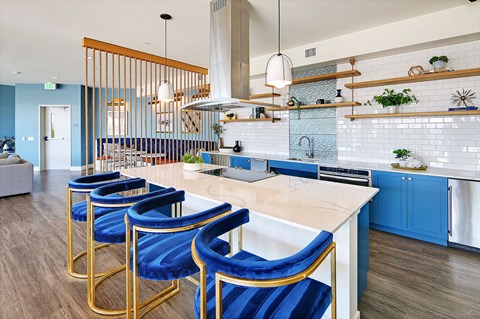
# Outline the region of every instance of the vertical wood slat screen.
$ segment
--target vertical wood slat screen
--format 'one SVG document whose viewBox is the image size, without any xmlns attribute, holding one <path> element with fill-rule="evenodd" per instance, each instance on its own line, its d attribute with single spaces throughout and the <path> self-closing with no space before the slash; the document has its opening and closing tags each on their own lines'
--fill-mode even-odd
<svg viewBox="0 0 480 319">
<path fill-rule="evenodd" d="M 93 171 L 106 172 L 130 167 L 177 162 L 187 152 L 196 152 L 201 149 L 210 151 L 216 147 L 216 141 L 210 126 L 218 120 L 218 114 L 212 112 L 182 111 L 179 107 L 195 100 L 208 98 L 210 89 L 206 81 L 207 69 L 173 60 L 166 60 L 162 57 L 83 37 L 82 42 L 85 52 L 85 156 L 87 167 L 93 163 Z M 160 102 L 156 98 L 160 81 L 165 79 L 169 80 L 174 88 L 174 101 L 168 103 Z"/>
</svg>

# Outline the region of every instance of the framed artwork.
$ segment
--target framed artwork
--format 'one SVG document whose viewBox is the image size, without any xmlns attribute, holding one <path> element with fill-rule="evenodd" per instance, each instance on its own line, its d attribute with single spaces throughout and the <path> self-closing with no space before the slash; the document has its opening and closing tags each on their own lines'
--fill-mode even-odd
<svg viewBox="0 0 480 319">
<path fill-rule="evenodd" d="M 182 111 L 181 113 L 182 133 L 199 134 L 202 132 L 202 112 L 198 111 Z"/>
<path fill-rule="evenodd" d="M 112 110 L 108 110 L 107 113 L 108 122 L 108 127 L 107 132 L 108 136 L 125 136 L 127 131 L 128 121 L 128 112 L 126 112 L 122 110 L 115 110 L 115 112 Z M 127 121 L 124 120 L 127 118 Z"/>
<path fill-rule="evenodd" d="M 156 132 L 159 133 L 169 132 L 173 132 L 173 115 L 172 111 L 167 113 L 156 113 Z"/>
</svg>

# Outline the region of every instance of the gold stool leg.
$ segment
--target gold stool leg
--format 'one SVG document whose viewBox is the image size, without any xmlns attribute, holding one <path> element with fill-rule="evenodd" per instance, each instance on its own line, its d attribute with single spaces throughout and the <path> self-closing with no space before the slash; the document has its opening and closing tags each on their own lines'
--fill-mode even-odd
<svg viewBox="0 0 480 319">
<path fill-rule="evenodd" d="M 75 262 L 80 258 L 86 255 L 87 251 L 85 250 L 74 256 L 73 231 L 73 222 L 71 213 L 72 211 L 72 192 L 67 185 L 66 190 L 66 201 L 67 223 L 67 269 L 69 274 L 74 277 L 80 279 L 87 279 L 87 273 L 82 273 L 76 272 L 74 269 Z M 109 246 L 109 244 L 103 244 L 98 246 L 94 249 L 98 249 Z M 97 277 L 105 275 L 102 273 L 97 275 Z"/>
<path fill-rule="evenodd" d="M 126 269 L 126 265 L 122 265 L 106 272 L 97 281 L 96 279 L 97 275 L 95 269 L 95 251 L 94 228 L 95 217 L 94 212 L 94 208 L 87 194 L 87 257 L 88 261 L 87 268 L 87 288 L 88 294 L 87 296 L 89 307 L 95 312 L 102 315 L 121 315 L 127 313 L 126 309 L 114 310 L 104 309 L 97 306 L 95 297 L 96 291 L 96 287 L 106 279 Z"/>
</svg>

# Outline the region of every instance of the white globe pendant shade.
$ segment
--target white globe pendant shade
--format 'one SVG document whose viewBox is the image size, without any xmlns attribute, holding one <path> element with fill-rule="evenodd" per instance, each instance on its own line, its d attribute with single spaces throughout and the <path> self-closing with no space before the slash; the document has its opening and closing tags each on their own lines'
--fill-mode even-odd
<svg viewBox="0 0 480 319">
<path fill-rule="evenodd" d="M 167 80 L 163 80 L 158 88 L 158 100 L 164 102 L 172 102 L 174 99 L 174 94 L 173 85 L 168 81 Z"/>
<path fill-rule="evenodd" d="M 266 77 L 266 84 L 273 86 L 277 88 L 284 88 L 292 83 L 292 63 L 288 56 L 279 53 L 272 56 L 267 63 L 265 79 Z"/>
</svg>

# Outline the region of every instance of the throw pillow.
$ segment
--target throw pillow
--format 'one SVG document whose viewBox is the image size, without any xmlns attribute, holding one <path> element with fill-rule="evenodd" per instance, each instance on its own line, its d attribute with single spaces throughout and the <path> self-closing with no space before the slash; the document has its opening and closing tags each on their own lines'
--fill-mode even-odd
<svg viewBox="0 0 480 319">
<path fill-rule="evenodd" d="M 7 158 L 7 157 L 9 153 L 6 151 L 4 151 L 4 152 L 0 154 L 0 159 Z"/>
</svg>

